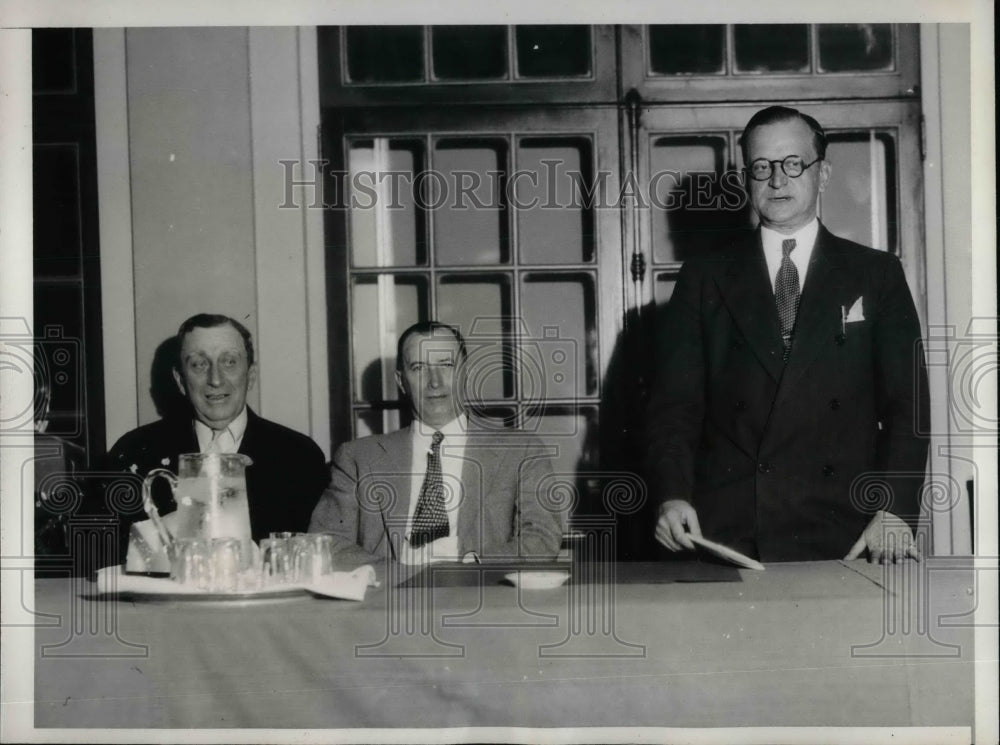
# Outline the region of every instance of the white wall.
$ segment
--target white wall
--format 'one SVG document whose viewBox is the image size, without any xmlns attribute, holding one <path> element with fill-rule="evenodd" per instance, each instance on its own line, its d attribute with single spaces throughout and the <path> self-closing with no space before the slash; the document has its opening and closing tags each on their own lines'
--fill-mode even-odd
<svg viewBox="0 0 1000 745">
<path fill-rule="evenodd" d="M 923 107 L 927 151 L 924 165 L 927 262 L 927 351 L 932 401 L 930 483 L 937 486 L 929 491 L 935 554 L 966 554 L 971 551 L 970 508 L 965 481 L 973 478 L 978 492 L 983 488 L 972 459 L 971 439 L 975 437 L 968 412 L 968 391 L 963 391 L 964 379 L 970 360 L 967 354 L 972 315 L 973 253 L 971 211 L 970 30 L 967 24 L 924 25 L 921 30 Z"/>
<path fill-rule="evenodd" d="M 150 395 L 150 366 L 157 346 L 173 334 L 182 320 L 197 312 L 223 313 L 242 321 L 254 335 L 260 366 L 259 386 L 248 401 L 262 415 L 311 435 L 329 456 L 325 299 L 321 216 L 302 209 L 278 209 L 284 192 L 279 159 L 315 158 L 318 96 L 314 30 L 225 28 L 95 30 L 95 73 L 97 78 L 98 149 L 101 154 L 100 189 L 104 307 L 108 445 L 129 428 L 158 418 Z"/>
</svg>

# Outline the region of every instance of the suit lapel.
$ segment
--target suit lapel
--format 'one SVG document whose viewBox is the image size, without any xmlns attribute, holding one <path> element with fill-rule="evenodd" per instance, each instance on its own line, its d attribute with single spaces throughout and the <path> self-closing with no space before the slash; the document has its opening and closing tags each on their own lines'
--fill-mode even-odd
<svg viewBox="0 0 1000 745">
<path fill-rule="evenodd" d="M 750 240 L 744 242 L 718 282 L 718 287 L 731 316 L 745 338 L 749 346 L 762 365 L 776 382 L 780 379 L 783 371 L 781 334 L 775 302 L 758 229 Z"/>
<path fill-rule="evenodd" d="M 199 453 L 199 446 L 193 420 L 185 418 L 178 418 L 173 435 L 176 454 Z M 175 461 L 174 465 L 176 469 L 177 464 Z"/>
<path fill-rule="evenodd" d="M 413 444 L 410 427 L 391 433 L 377 442 L 382 451 L 380 461 L 372 465 L 372 473 L 385 478 L 390 482 L 395 498 L 383 504 L 382 512 L 389 524 L 397 526 L 401 533 L 404 531 L 411 499 L 415 499 L 417 495 L 411 493 L 411 480 Z"/>
<path fill-rule="evenodd" d="M 247 424 L 239 447 L 237 452 L 249 456 L 253 461 L 254 455 L 257 451 L 257 441 L 258 429 L 255 425 L 258 416 L 247 406 Z"/>
<path fill-rule="evenodd" d="M 845 293 L 844 286 L 847 279 L 843 262 L 832 246 L 832 235 L 821 226 L 811 258 L 796 320 L 793 345 L 782 381 L 782 388 L 786 389 L 794 385 L 825 345 L 835 344 L 840 321 L 840 302 Z"/>
</svg>

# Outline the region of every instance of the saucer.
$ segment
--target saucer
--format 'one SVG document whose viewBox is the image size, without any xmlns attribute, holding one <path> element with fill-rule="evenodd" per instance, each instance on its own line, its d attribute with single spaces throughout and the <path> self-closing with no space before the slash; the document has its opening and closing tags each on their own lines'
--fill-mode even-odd
<svg viewBox="0 0 1000 745">
<path fill-rule="evenodd" d="M 530 590 L 555 589 L 564 584 L 570 577 L 570 572 L 565 570 L 549 571 L 520 570 L 506 574 L 504 578 L 515 586 Z"/>
</svg>

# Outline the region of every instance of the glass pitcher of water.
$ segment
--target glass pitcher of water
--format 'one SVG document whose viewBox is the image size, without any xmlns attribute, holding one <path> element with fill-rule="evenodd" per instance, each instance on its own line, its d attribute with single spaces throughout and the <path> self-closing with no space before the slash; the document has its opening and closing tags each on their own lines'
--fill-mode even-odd
<svg viewBox="0 0 1000 745">
<path fill-rule="evenodd" d="M 146 477 L 143 484 L 143 505 L 167 548 L 172 563 L 174 542 L 179 539 L 190 538 L 210 539 L 217 538 L 236 538 L 242 542 L 243 569 L 247 568 L 252 560 L 253 553 L 246 485 L 245 470 L 253 461 L 243 454 L 194 453 L 179 455 L 178 476 L 166 469 L 153 469 Z M 151 496 L 151 485 L 158 476 L 169 480 L 178 508 L 172 522 L 173 532 L 169 530 L 160 516 Z"/>
</svg>

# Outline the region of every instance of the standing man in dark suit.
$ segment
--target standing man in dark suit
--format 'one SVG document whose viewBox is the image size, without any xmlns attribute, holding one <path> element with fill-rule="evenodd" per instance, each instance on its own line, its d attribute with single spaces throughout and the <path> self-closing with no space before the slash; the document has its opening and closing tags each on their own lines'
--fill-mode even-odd
<svg viewBox="0 0 1000 745">
<path fill-rule="evenodd" d="M 817 221 L 817 202 L 831 175 L 823 129 L 813 118 L 783 106 L 759 111 L 745 127 L 742 144 L 750 200 L 761 226 L 743 241 L 685 263 L 669 305 L 657 360 L 657 388 L 649 410 L 647 468 L 651 486 L 662 498 L 655 537 L 672 551 L 695 548 L 687 532 L 717 541 L 765 561 L 856 558 L 865 552 L 873 562 L 919 558 L 913 538 L 928 447 L 916 417 L 928 411 L 928 389 L 917 315 L 898 257 L 835 237 Z"/>
<path fill-rule="evenodd" d="M 370 563 L 388 558 L 414 566 L 441 560 L 505 561 L 519 558 L 552 559 L 558 554 L 567 516 L 554 504 L 548 504 L 543 491 L 551 471 L 550 452 L 534 435 L 514 430 L 484 430 L 468 420 L 463 395 L 465 342 L 457 328 L 427 321 L 407 328 L 398 341 L 396 382 L 413 409 L 414 423 L 402 430 L 345 443 L 335 452 L 332 481 L 313 513 L 310 531 L 334 534 L 338 563 L 347 566 Z"/>
<path fill-rule="evenodd" d="M 122 435 L 109 453 L 110 469 L 130 471 L 144 477 L 153 468 L 168 468 L 176 474 L 179 454 L 205 452 L 242 453 L 254 462 L 245 470 L 252 536 L 257 541 L 276 531 L 305 531 L 312 510 L 330 479 L 322 451 L 309 437 L 258 416 L 246 404 L 247 393 L 257 381 L 257 371 L 251 334 L 240 322 L 223 315 L 198 314 L 182 322 L 177 335 L 179 355 L 172 373 L 178 387 L 191 404 L 193 417 L 167 417 Z M 155 481 L 153 497 L 162 515 L 176 508 L 165 481 Z M 131 521 L 146 517 L 141 513 L 122 517 L 124 536 Z"/>
</svg>

